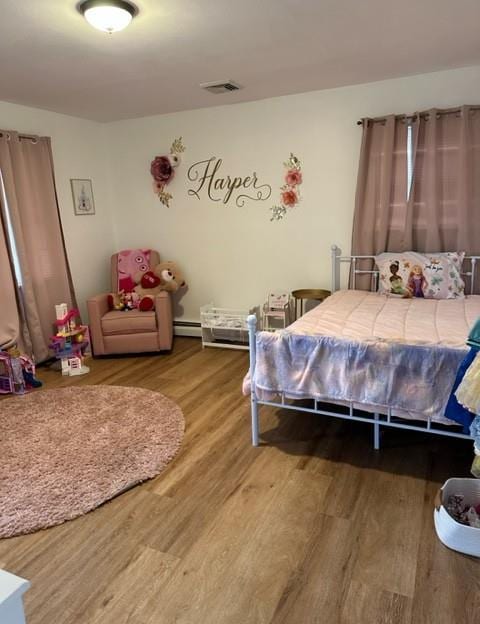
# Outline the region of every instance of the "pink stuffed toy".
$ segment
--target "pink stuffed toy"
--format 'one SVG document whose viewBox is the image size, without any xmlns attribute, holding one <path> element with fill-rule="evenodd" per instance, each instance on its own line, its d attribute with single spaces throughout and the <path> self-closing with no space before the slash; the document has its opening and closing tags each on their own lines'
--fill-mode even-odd
<svg viewBox="0 0 480 624">
<path fill-rule="evenodd" d="M 133 280 L 138 273 L 143 273 L 149 270 L 150 264 L 150 260 L 151 250 L 136 249 L 134 250 L 126 250 L 119 252 L 117 261 L 118 281 L 118 292 L 131 292 L 137 283 Z"/>
</svg>

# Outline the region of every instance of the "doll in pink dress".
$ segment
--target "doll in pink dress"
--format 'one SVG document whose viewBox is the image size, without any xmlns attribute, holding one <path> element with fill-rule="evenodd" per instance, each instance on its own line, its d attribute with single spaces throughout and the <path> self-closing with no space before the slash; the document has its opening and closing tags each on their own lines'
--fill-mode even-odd
<svg viewBox="0 0 480 624">
<path fill-rule="evenodd" d="M 422 266 L 418 265 L 414 265 L 410 273 L 408 281 L 407 286 L 411 293 L 413 297 L 417 297 L 424 298 L 424 289 L 426 286 L 426 280 L 423 274 Z"/>
</svg>

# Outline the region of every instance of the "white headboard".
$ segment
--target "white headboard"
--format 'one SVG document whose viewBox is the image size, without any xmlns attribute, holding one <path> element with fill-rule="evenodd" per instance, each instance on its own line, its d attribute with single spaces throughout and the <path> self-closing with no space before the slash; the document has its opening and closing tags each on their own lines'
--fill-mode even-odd
<svg viewBox="0 0 480 624">
<path fill-rule="evenodd" d="M 341 273 L 341 263 L 349 263 L 349 268 L 347 282 L 344 287 L 355 289 L 355 284 L 357 275 L 371 275 L 370 291 L 375 292 L 378 288 L 379 271 L 375 264 L 375 257 L 370 255 L 342 256 L 341 250 L 337 245 L 332 245 L 331 249 L 332 271 L 332 276 L 331 291 L 334 292 L 342 287 L 343 277 Z M 463 262 L 461 274 L 465 282 L 465 290 L 466 294 L 475 294 L 475 282 L 477 263 L 480 263 L 480 256 L 466 256 Z M 370 265 L 374 268 L 366 269 L 360 266 L 366 264 L 366 260 L 370 260 Z M 350 287 L 347 283 L 351 275 L 351 282 Z"/>
</svg>

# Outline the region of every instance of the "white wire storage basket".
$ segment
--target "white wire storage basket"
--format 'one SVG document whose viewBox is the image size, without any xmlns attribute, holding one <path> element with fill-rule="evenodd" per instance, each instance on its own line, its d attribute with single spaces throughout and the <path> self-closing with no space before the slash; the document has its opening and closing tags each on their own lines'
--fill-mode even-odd
<svg viewBox="0 0 480 624">
<path fill-rule="evenodd" d="M 213 303 L 204 305 L 200 309 L 200 315 L 202 338 L 202 346 L 218 347 L 248 350 L 248 332 L 247 317 L 251 314 L 256 314 L 258 319 L 258 308 L 247 309 L 236 309 L 215 307 Z"/>
</svg>

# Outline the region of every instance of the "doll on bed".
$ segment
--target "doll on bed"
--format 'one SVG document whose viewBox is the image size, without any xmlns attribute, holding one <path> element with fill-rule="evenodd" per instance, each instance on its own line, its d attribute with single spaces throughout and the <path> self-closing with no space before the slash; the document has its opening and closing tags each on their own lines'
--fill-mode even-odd
<svg viewBox="0 0 480 624">
<path fill-rule="evenodd" d="M 412 297 L 424 298 L 424 288 L 426 287 L 427 283 L 423 273 L 422 267 L 419 265 L 414 265 L 410 273 L 407 285 L 408 290 L 410 291 Z"/>
</svg>

